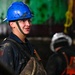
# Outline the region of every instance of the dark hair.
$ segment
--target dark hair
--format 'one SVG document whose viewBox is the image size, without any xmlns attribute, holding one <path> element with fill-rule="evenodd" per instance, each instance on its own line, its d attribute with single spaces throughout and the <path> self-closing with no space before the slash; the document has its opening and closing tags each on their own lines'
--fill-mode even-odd
<svg viewBox="0 0 75 75">
<path fill-rule="evenodd" d="M 57 40 L 56 40 L 54 44 L 54 48 L 65 46 L 69 46 L 67 39 L 61 38 Z"/>
</svg>

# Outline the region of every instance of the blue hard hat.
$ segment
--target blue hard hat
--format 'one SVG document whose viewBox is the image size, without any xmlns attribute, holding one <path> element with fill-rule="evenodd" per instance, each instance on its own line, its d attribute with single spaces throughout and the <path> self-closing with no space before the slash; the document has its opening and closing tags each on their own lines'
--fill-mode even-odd
<svg viewBox="0 0 75 75">
<path fill-rule="evenodd" d="M 7 14 L 7 15 L 4 21 L 12 21 L 21 19 L 32 18 L 33 16 L 28 6 L 22 2 L 21 1 L 19 2 L 13 2 L 8 9 Z"/>
</svg>

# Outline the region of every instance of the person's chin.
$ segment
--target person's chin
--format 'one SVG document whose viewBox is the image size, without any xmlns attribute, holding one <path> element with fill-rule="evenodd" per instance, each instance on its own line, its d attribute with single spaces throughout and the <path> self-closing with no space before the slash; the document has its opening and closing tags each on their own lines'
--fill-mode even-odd
<svg viewBox="0 0 75 75">
<path fill-rule="evenodd" d="M 25 34 L 27 35 L 31 32 L 27 32 Z"/>
</svg>

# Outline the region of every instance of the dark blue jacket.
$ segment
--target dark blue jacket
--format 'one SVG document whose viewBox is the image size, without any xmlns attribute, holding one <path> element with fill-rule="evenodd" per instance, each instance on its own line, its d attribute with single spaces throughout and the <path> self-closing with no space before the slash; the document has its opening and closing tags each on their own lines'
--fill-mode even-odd
<svg viewBox="0 0 75 75">
<path fill-rule="evenodd" d="M 73 46 L 68 47 L 67 45 L 66 47 L 64 47 L 59 50 L 49 57 L 46 67 L 47 74 L 50 75 L 61 75 L 63 73 L 67 66 L 67 61 L 65 57 L 62 53 L 65 52 L 66 55 L 68 60 L 68 63 L 70 63 L 70 58 L 73 56 L 75 56 L 75 50 Z M 64 75 L 66 75 L 65 73 Z"/>
<path fill-rule="evenodd" d="M 0 50 L 0 59 L 3 63 L 3 64 L 7 65 L 7 66 L 12 68 L 12 70 L 14 70 L 16 74 L 20 74 L 20 73 L 23 69 L 27 63 L 29 59 L 29 58 L 24 52 L 25 49 L 30 55 L 34 56 L 34 50 L 32 46 L 28 40 L 26 39 L 25 38 L 26 43 L 23 43 L 17 36 L 12 33 L 11 33 L 8 38 L 2 42 Z M 23 49 L 23 50 L 19 47 L 13 42 L 9 41 L 11 40 L 6 40 L 8 39 L 12 39 L 18 43 Z"/>
</svg>

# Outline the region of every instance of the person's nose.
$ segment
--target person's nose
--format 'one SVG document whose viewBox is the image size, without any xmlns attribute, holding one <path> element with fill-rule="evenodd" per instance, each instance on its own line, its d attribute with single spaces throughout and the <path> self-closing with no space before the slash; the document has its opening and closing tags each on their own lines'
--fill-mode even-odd
<svg viewBox="0 0 75 75">
<path fill-rule="evenodd" d="M 27 20 L 26 23 L 27 26 L 30 26 L 31 24 L 31 22 Z"/>
</svg>

